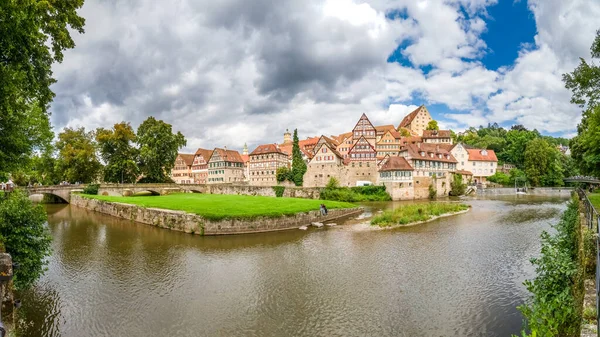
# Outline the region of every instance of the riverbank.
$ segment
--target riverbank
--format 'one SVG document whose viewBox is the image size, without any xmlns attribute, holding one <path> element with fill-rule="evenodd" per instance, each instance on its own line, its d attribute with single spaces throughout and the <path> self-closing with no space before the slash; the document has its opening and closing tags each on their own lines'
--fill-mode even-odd
<svg viewBox="0 0 600 337">
<path fill-rule="evenodd" d="M 331 221 L 363 212 L 362 208 L 352 204 L 317 200 L 223 195 L 212 195 L 190 194 L 153 197 L 122 197 L 96 196 L 73 194 L 71 198 L 71 204 L 78 207 L 132 221 L 183 232 L 202 235 L 240 234 L 286 230 L 308 225 L 312 222 Z M 322 202 L 330 209 L 326 216 L 320 215 L 319 206 Z M 166 209 L 166 205 L 175 209 Z"/>
</svg>

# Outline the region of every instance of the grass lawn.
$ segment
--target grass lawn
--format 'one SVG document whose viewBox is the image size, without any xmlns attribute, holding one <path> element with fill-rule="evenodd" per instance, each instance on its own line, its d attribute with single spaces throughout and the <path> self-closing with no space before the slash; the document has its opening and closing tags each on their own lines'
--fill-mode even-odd
<svg viewBox="0 0 600 337">
<path fill-rule="evenodd" d="M 430 219 L 435 216 L 467 210 L 469 206 L 464 204 L 440 202 L 428 202 L 430 203 L 414 204 L 410 204 L 396 209 L 392 211 L 387 211 L 382 214 L 375 217 L 371 220 L 371 225 L 377 225 L 381 227 L 384 227 L 396 225 L 405 225 L 416 222 L 425 221 Z"/>
<path fill-rule="evenodd" d="M 292 215 L 313 210 L 318 210 L 321 203 L 325 204 L 328 209 L 357 207 L 353 203 L 293 198 L 282 198 L 255 196 L 203 194 L 189 193 L 180 193 L 161 196 L 132 196 L 128 197 L 93 195 L 80 195 L 85 197 L 114 202 L 133 204 L 149 208 L 159 208 L 173 210 L 179 210 L 200 215 L 210 220 L 218 220 L 230 218 L 237 219 L 247 219 L 261 216 L 272 217 L 279 217 L 285 215 Z"/>
<path fill-rule="evenodd" d="M 600 211 L 600 193 L 592 193 L 587 195 L 589 199 L 592 203 L 597 211 Z"/>
</svg>

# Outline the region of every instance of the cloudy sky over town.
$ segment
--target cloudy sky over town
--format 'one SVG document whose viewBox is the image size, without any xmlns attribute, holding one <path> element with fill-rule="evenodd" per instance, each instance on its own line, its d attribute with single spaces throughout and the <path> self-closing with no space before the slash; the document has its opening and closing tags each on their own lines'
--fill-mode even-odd
<svg viewBox="0 0 600 337">
<path fill-rule="evenodd" d="M 86 20 L 85 35 L 74 35 L 77 46 L 66 53 L 64 62 L 53 67 L 58 83 L 53 86 L 56 96 L 51 108 L 53 125 L 57 131 L 66 126 L 108 127 L 125 119 L 135 128 L 148 116 L 154 116 L 171 124 L 188 138 L 187 150 L 220 146 L 240 149 L 246 141 L 250 147 L 260 143 L 281 142 L 284 130 L 298 128 L 301 138 L 323 134 L 330 135 L 350 131 L 362 113 L 366 113 L 374 124 L 398 124 L 405 114 L 424 103 L 441 127 L 459 130 L 495 122 L 507 126 L 521 124 L 548 134 L 569 136 L 574 133 L 581 113 L 579 108 L 569 103 L 570 95 L 561 80 L 562 74 L 573 70 L 581 57 L 589 58 L 589 48 L 600 25 L 600 0 L 373 0 L 369 1 L 353 0 L 87 0 L 80 13 Z"/>
</svg>

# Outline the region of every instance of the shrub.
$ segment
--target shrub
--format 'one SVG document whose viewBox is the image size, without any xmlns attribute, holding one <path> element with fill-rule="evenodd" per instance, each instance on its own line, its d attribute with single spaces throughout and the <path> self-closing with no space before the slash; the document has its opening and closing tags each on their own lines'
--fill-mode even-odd
<svg viewBox="0 0 600 337">
<path fill-rule="evenodd" d="M 464 194 L 466 190 L 466 184 L 463 183 L 462 175 L 460 174 L 453 174 L 453 179 L 451 183 L 451 188 L 450 195 L 455 196 L 459 196 Z"/>
<path fill-rule="evenodd" d="M 443 202 L 429 202 L 429 203 L 406 205 L 391 211 L 387 211 L 380 215 L 374 217 L 371 221 L 371 225 L 377 225 L 382 227 L 396 225 L 405 225 L 411 223 L 428 220 L 435 216 L 462 211 L 468 209 L 469 206 L 464 204 Z"/>
<path fill-rule="evenodd" d="M 549 337 L 558 336 L 579 336 L 582 313 L 582 307 L 584 291 L 583 282 L 584 277 L 581 235 L 581 227 L 579 221 L 579 205 L 578 200 L 574 198 L 571 202 L 558 223 L 553 226 L 555 231 L 552 235 L 544 231 L 541 236 L 542 244 L 540 257 L 530 260 L 536 267 L 536 277 L 532 280 L 523 282 L 532 296 L 526 303 L 518 308 L 526 318 L 526 330 L 531 331 L 531 335 L 523 330 L 522 336 L 545 336 Z"/>
<path fill-rule="evenodd" d="M 332 189 L 339 188 L 339 181 L 337 178 L 333 177 L 331 177 L 328 182 L 326 186 L 324 187 L 327 189 Z"/>
<path fill-rule="evenodd" d="M 586 227 L 583 230 L 584 263 L 585 271 L 586 275 L 594 275 L 596 268 L 596 260 L 597 248 L 596 243 L 595 236 L 594 232 Z"/>
<path fill-rule="evenodd" d="M 278 183 L 279 183 L 283 182 L 287 180 L 292 181 L 291 170 L 287 167 L 279 167 L 276 172 L 276 179 Z"/>
<path fill-rule="evenodd" d="M 283 186 L 272 186 L 273 190 L 275 191 L 276 197 L 283 197 L 284 191 L 285 191 L 285 187 Z"/>
<path fill-rule="evenodd" d="M 85 194 L 92 195 L 97 195 L 100 185 L 98 184 L 88 184 L 83 190 L 84 195 Z"/>
<path fill-rule="evenodd" d="M 437 190 L 432 186 L 434 185 L 430 185 L 429 188 L 429 199 L 433 200 L 434 199 L 435 199 L 437 195 Z"/>
<path fill-rule="evenodd" d="M 384 186 L 364 186 L 360 187 L 354 187 L 350 188 L 346 187 L 328 188 L 322 189 L 320 197 L 323 200 L 328 200 L 349 202 L 372 201 L 390 201 L 391 199 Z"/>
<path fill-rule="evenodd" d="M 507 174 L 500 172 L 496 171 L 495 173 L 487 178 L 490 182 L 496 183 L 501 185 L 506 186 L 511 184 L 511 177 Z M 513 182 L 514 184 L 514 179 Z"/>
<path fill-rule="evenodd" d="M 13 280 L 15 285 L 18 289 L 23 289 L 31 286 L 43 273 L 48 260 L 44 259 L 51 254 L 51 237 L 47 229 L 44 224 L 47 220 L 47 216 L 45 211 L 41 205 L 35 205 L 29 200 L 27 195 L 23 191 L 16 190 L 4 200 L 0 200 L 0 240 L 4 245 L 7 253 L 11 254 L 13 261 L 20 264 L 19 269 L 14 269 L 14 276 Z"/>
</svg>

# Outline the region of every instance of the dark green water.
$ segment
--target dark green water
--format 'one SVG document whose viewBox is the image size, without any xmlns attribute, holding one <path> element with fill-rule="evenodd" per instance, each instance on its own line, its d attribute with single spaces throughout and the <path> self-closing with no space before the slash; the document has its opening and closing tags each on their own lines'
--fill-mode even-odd
<svg viewBox="0 0 600 337">
<path fill-rule="evenodd" d="M 528 296 L 521 282 L 534 274 L 528 260 L 539 252 L 539 233 L 558 219 L 567 199 L 540 197 L 518 198 L 510 196 L 506 198 L 467 200 L 474 207 L 471 212 L 418 226 L 391 231 L 353 232 L 347 226 L 238 236 L 200 237 L 128 222 L 69 206 L 48 205 L 49 225 L 54 238 L 54 253 L 50 260 L 49 269 L 33 291 L 21 295 L 24 302 L 20 312 L 31 325 L 24 329 L 23 336 L 126 336 L 131 337 L 166 336 L 508 336 L 519 331 L 523 320 L 516 308 Z M 394 207 L 400 203 L 369 204 L 371 210 Z"/>
</svg>

